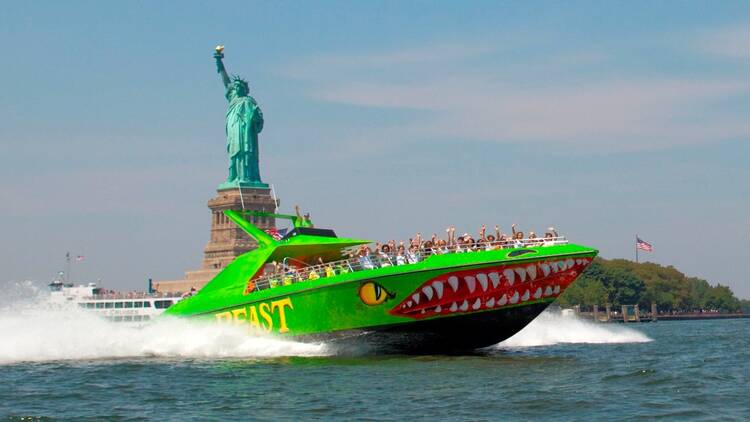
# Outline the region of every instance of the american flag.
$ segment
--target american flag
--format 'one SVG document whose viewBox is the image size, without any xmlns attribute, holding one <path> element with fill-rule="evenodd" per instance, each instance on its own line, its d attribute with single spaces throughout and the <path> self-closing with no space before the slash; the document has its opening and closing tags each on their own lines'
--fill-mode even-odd
<svg viewBox="0 0 750 422">
<path fill-rule="evenodd" d="M 275 228 L 270 228 L 265 230 L 266 233 L 270 235 L 276 240 L 281 240 L 286 234 L 288 230 L 289 229 L 285 228 L 278 230 Z"/>
<path fill-rule="evenodd" d="M 77 255 L 75 260 L 78 262 L 81 262 L 85 260 L 85 256 L 81 255 Z"/>
<path fill-rule="evenodd" d="M 636 245 L 637 249 L 640 249 L 648 252 L 652 252 L 653 248 L 651 244 L 643 240 L 638 237 L 636 237 Z"/>
</svg>

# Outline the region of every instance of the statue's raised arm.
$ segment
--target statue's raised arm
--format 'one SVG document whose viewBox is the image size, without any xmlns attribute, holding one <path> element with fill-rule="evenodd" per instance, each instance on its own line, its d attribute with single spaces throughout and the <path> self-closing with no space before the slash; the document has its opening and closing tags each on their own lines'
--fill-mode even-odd
<svg viewBox="0 0 750 422">
<path fill-rule="evenodd" d="M 225 89 L 229 87 L 230 79 L 227 73 L 222 60 L 224 56 L 223 54 L 224 46 L 219 44 L 215 49 L 214 57 L 216 61 L 217 71 L 220 75 L 222 79 Z"/>
</svg>

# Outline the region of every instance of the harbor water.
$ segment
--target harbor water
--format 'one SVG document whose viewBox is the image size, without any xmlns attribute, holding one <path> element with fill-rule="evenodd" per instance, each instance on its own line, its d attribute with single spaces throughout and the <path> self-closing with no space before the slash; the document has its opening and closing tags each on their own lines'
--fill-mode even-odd
<svg viewBox="0 0 750 422">
<path fill-rule="evenodd" d="M 308 344 L 271 338 L 249 336 L 238 328 L 197 325 L 183 321 L 158 321 L 138 330 L 101 320 L 81 310 L 63 310 L 46 307 L 31 294 L 33 286 L 18 284 L 8 287 L 0 305 L 0 417 L 15 420 L 129 420 L 184 420 L 188 418 L 215 420 L 471 420 L 546 419 L 569 420 L 621 420 L 647 418 L 683 420 L 750 420 L 750 320 L 660 322 L 647 324 L 599 324 L 547 312 L 513 338 L 475 354 L 459 356 L 421 356 L 373 355 L 364 350 L 338 350 L 328 343 Z"/>
</svg>

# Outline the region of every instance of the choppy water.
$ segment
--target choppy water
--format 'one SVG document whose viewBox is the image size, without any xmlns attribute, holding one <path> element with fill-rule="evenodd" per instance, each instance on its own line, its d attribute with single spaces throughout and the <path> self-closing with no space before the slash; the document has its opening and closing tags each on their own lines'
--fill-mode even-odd
<svg viewBox="0 0 750 422">
<path fill-rule="evenodd" d="M 306 344 L 269 338 L 250 337 L 230 328 L 207 327 L 179 321 L 160 322 L 138 331 L 100 320 L 84 312 L 41 309 L 37 300 L 27 301 L 29 291 L 14 295 L 12 290 L 0 300 L 0 417 L 36 416 L 54 419 L 184 420 L 188 418 L 249 420 L 338 419 L 390 420 L 415 419 L 490 420 L 523 419 L 612 419 L 648 418 L 750 420 L 750 320 L 671 322 L 634 325 L 598 325 L 559 315 L 544 314 L 511 340 L 472 356 L 376 356 L 348 351 L 345 355 L 326 344 Z"/>
</svg>

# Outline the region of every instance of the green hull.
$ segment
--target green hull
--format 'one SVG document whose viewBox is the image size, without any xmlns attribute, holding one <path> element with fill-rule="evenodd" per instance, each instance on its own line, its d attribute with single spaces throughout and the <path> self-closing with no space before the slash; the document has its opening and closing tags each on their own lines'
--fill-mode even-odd
<svg viewBox="0 0 750 422">
<path fill-rule="evenodd" d="M 285 256 L 302 256 L 301 251 L 313 248 L 312 254 L 326 254 L 326 248 L 320 249 L 323 241 L 312 236 L 300 236 L 264 247 L 240 256 L 197 294 L 170 307 L 164 314 L 245 326 L 250 330 L 303 339 L 332 339 L 336 341 L 361 343 L 400 350 L 435 351 L 467 350 L 496 344 L 519 331 L 558 297 L 576 278 L 597 254 L 595 249 L 573 244 L 567 244 L 432 255 L 418 263 L 355 271 L 247 292 L 248 281 L 257 280 L 263 264 Z M 335 238 L 330 248 L 365 243 L 356 240 Z M 298 245 L 301 249 L 280 251 L 284 246 Z M 247 230 L 257 238 L 263 235 Z"/>
</svg>

